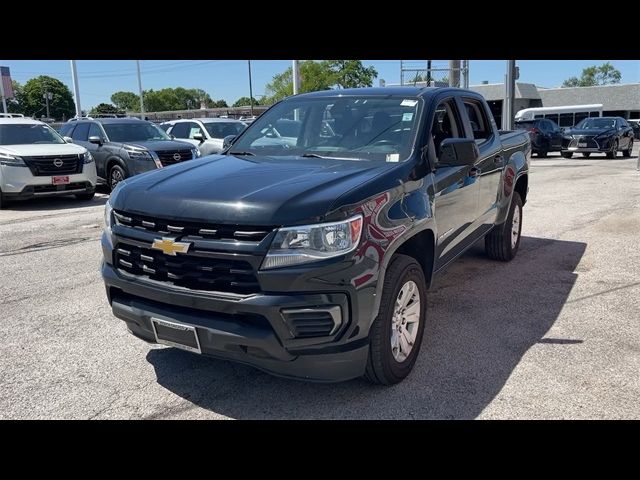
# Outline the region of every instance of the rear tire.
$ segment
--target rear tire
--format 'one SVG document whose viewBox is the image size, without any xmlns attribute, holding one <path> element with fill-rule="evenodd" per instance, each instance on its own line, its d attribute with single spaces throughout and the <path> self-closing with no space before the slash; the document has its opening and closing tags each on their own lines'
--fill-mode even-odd
<svg viewBox="0 0 640 480">
<path fill-rule="evenodd" d="M 573 152 L 561 152 L 562 157 L 568 159 L 572 158 L 573 154 Z"/>
<path fill-rule="evenodd" d="M 522 219 L 522 201 L 518 192 L 514 192 L 513 195 L 509 212 L 506 220 L 503 224 L 495 226 L 485 237 L 485 251 L 488 257 L 492 259 L 506 262 L 511 260 L 515 257 L 519 247 L 521 235 Z"/>
<path fill-rule="evenodd" d="M 365 378 L 372 383 L 388 385 L 395 384 L 403 380 L 411 371 L 416 361 L 421 345 L 426 319 L 426 282 L 422 268 L 413 257 L 398 254 L 393 257 L 385 275 L 379 313 L 371 326 L 369 356 L 365 372 Z"/>
<path fill-rule="evenodd" d="M 613 142 L 612 150 L 606 153 L 606 158 L 610 159 L 614 159 L 615 158 L 617 154 L 618 144 L 617 140 Z"/>
<path fill-rule="evenodd" d="M 111 192 L 116 187 L 118 183 L 124 180 L 127 176 L 125 171 L 119 164 L 115 164 L 110 167 L 109 172 L 107 183 Z"/>
<path fill-rule="evenodd" d="M 633 139 L 632 138 L 629 142 L 628 148 L 624 150 L 623 151 L 623 157 L 628 158 L 632 156 L 633 143 Z"/>
<path fill-rule="evenodd" d="M 80 201 L 89 201 L 93 199 L 95 195 L 95 192 L 93 192 L 89 193 L 75 194 L 75 198 Z"/>
<path fill-rule="evenodd" d="M 585 158 L 589 158 L 591 154 L 592 153 L 586 152 L 588 153 L 584 153 L 581 155 Z"/>
</svg>

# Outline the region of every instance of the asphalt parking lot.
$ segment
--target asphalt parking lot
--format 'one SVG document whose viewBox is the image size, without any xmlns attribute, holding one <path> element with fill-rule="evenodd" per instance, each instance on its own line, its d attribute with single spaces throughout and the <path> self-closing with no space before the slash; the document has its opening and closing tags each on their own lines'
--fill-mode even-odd
<svg viewBox="0 0 640 480">
<path fill-rule="evenodd" d="M 523 236 L 519 256 L 508 265 L 486 260 L 479 244 L 440 277 L 429 297 L 429 317 L 420 357 L 413 372 L 402 384 L 392 387 L 373 387 L 361 379 L 334 385 L 304 383 L 276 378 L 246 366 L 201 357 L 175 349 L 150 346 L 130 335 L 122 322 L 111 315 L 98 269 L 101 256 L 99 241 L 106 194 L 84 203 L 62 198 L 12 204 L 0 213 L 0 419 L 89 418 L 345 419 L 500 418 L 640 418 L 640 410 L 640 208 L 640 172 L 636 170 L 637 146 L 632 159 L 607 160 L 602 157 L 563 159 L 556 154 L 544 159 L 533 158 L 529 200 L 524 209 Z"/>
</svg>

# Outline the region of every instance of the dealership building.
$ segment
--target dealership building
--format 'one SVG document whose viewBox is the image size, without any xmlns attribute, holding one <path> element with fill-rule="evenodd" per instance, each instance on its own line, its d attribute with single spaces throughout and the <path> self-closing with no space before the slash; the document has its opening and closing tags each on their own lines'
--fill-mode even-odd
<svg viewBox="0 0 640 480">
<path fill-rule="evenodd" d="M 640 119 L 640 83 L 630 84 L 622 84 L 587 87 L 549 88 L 540 87 L 530 83 L 516 82 L 514 112 L 527 108 L 598 104 L 603 104 L 603 116 L 618 116 L 628 119 Z M 483 95 L 487 101 L 498 125 L 501 125 L 505 92 L 505 84 L 488 84 L 473 85 L 468 88 Z"/>
</svg>

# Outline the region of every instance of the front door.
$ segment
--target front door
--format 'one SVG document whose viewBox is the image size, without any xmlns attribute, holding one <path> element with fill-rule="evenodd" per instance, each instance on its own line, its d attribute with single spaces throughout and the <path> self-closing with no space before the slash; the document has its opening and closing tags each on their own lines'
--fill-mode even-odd
<svg viewBox="0 0 640 480">
<path fill-rule="evenodd" d="M 106 163 L 108 155 L 108 151 L 104 144 L 106 140 L 106 136 L 99 124 L 95 123 L 91 123 L 88 134 L 89 137 L 95 136 L 101 138 L 103 142 L 103 144 L 96 144 L 87 142 L 86 147 L 91 153 L 96 164 L 97 175 L 103 179 L 107 179 L 106 167 Z"/>
<path fill-rule="evenodd" d="M 434 175 L 435 192 L 434 207 L 434 214 L 438 230 L 437 235 L 436 269 L 443 267 L 466 247 L 472 230 L 472 226 L 477 217 L 479 187 L 476 176 L 477 170 L 474 165 L 458 166 L 452 166 L 436 163 Z M 454 98 L 441 101 L 436 110 L 431 133 L 437 159 L 439 155 L 441 142 L 447 138 L 461 138 L 465 136 L 460 114 Z"/>
</svg>

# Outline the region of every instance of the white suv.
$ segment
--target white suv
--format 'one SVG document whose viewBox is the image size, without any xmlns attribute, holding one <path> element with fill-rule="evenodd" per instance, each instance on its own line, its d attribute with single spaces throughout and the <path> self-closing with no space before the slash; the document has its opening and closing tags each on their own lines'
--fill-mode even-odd
<svg viewBox="0 0 640 480">
<path fill-rule="evenodd" d="M 27 118 L 0 118 L 0 209 L 8 200 L 74 194 L 78 200 L 90 200 L 94 197 L 97 178 L 95 164 L 91 155 L 84 147 L 66 142 L 60 135 L 45 123 Z"/>
<path fill-rule="evenodd" d="M 179 140 L 190 142 L 198 148 L 202 156 L 219 153 L 223 150 L 224 138 L 230 136 L 237 136 L 246 128 L 247 124 L 241 121 L 227 118 L 199 118 L 197 119 L 183 119 L 164 122 L 160 124 L 160 127 L 175 138 Z"/>
</svg>

